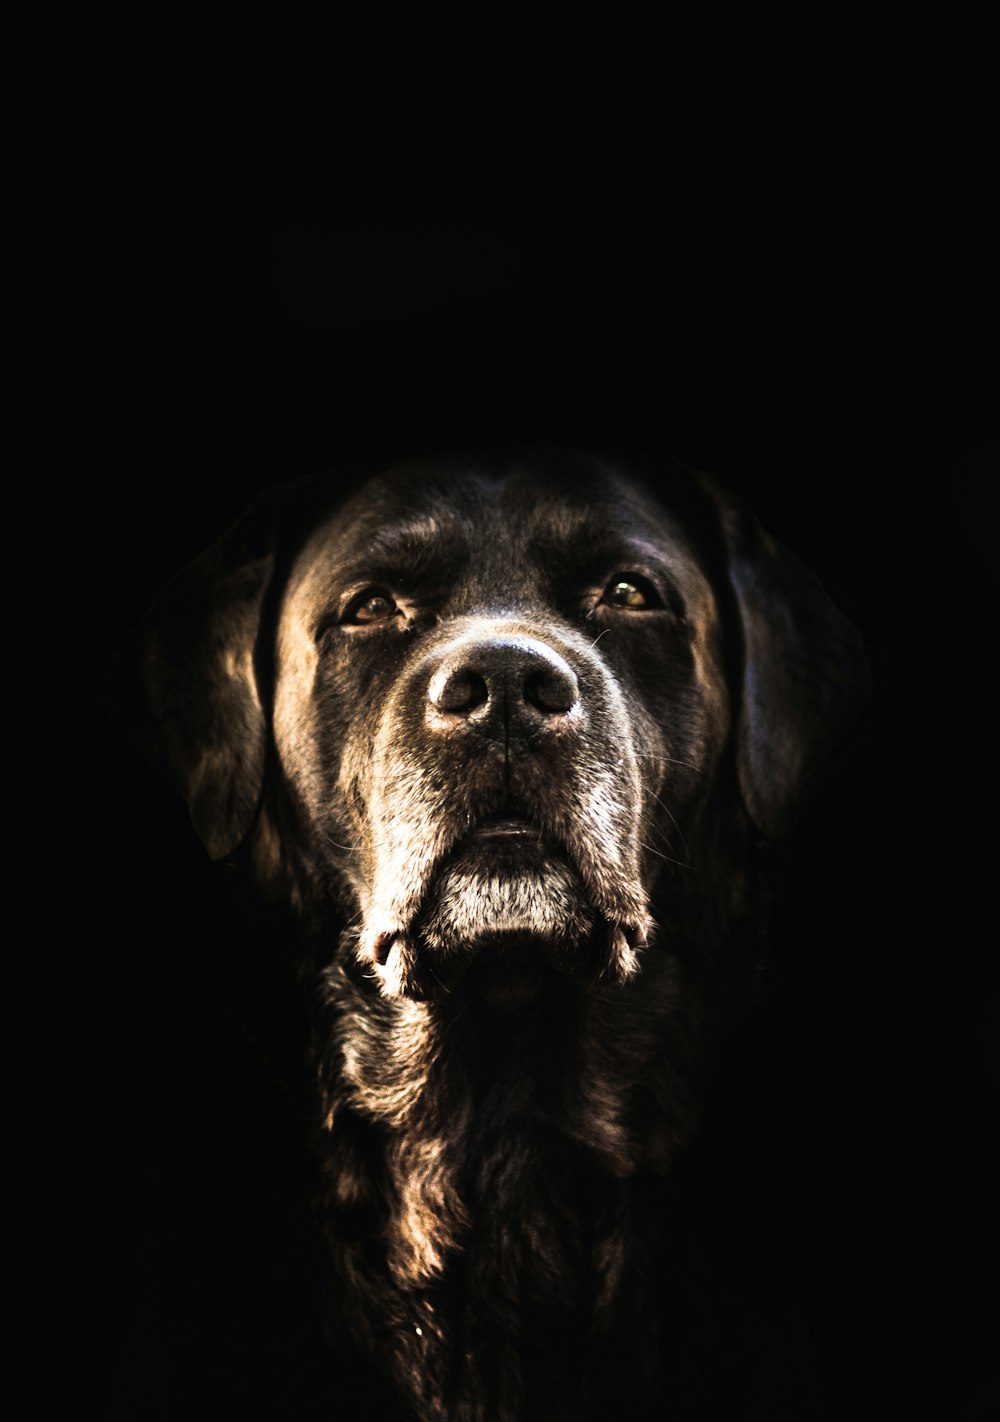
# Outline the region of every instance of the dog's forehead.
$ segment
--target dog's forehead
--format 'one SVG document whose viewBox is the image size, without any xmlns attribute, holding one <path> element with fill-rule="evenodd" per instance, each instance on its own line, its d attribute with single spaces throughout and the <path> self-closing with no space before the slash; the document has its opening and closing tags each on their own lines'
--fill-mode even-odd
<svg viewBox="0 0 1000 1422">
<path fill-rule="evenodd" d="M 610 560 L 606 573 L 613 573 L 615 556 L 665 565 L 695 594 L 709 591 L 683 520 L 670 509 L 669 493 L 656 497 L 616 469 L 590 466 L 554 473 L 540 463 L 501 472 L 464 468 L 400 469 L 376 476 L 332 513 L 322 517 L 297 556 L 287 588 L 291 599 L 316 602 L 337 591 L 342 579 L 354 571 L 390 574 L 396 568 L 415 574 L 459 567 L 474 568 L 480 577 L 497 582 L 568 560 L 578 564 L 592 555 L 594 575 L 601 575 L 601 559 Z"/>
</svg>

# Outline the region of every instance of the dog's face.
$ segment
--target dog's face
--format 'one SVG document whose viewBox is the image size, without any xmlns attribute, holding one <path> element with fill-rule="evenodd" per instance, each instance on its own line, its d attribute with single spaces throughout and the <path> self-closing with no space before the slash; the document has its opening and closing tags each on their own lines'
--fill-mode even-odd
<svg viewBox="0 0 1000 1422">
<path fill-rule="evenodd" d="M 853 633 L 809 575 L 761 532 L 748 512 L 708 482 L 675 468 L 657 483 L 601 458 L 543 452 L 468 460 L 438 460 L 377 475 L 333 508 L 313 491 L 281 548 L 280 521 L 236 532 L 180 583 L 154 618 L 141 655 L 147 716 L 159 722 L 146 741 L 188 797 L 196 826 L 214 856 L 225 854 L 250 833 L 262 877 L 299 876 L 294 892 L 354 923 L 357 955 L 387 996 L 437 997 L 459 993 L 523 1001 L 548 978 L 627 980 L 655 923 L 652 896 L 658 877 L 699 872 L 698 858 L 734 808 L 767 835 L 787 821 L 802 775 L 837 733 L 855 699 L 859 658 Z"/>
<path fill-rule="evenodd" d="M 504 477 L 415 478 L 405 473 L 378 479 L 316 530 L 294 563 L 279 614 L 273 733 L 278 759 L 319 854 L 346 876 L 361 916 L 360 946 L 388 993 L 452 991 L 463 978 L 490 991 L 529 990 L 537 972 L 629 974 L 650 927 L 649 888 L 665 855 L 682 860 L 686 828 L 706 782 L 711 783 L 729 731 L 729 711 L 716 598 L 684 531 L 668 514 L 608 470 L 555 481 L 531 467 Z"/>
</svg>

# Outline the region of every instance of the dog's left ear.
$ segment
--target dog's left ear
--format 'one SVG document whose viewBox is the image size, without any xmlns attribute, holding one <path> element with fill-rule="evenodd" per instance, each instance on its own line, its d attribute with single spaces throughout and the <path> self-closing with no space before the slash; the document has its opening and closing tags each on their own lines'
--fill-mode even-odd
<svg viewBox="0 0 1000 1422">
<path fill-rule="evenodd" d="M 737 763 L 742 796 L 755 822 L 770 838 L 781 838 L 793 821 L 803 780 L 838 743 L 861 711 L 870 693 L 869 663 L 858 631 L 832 602 L 819 580 L 763 529 L 747 505 L 708 478 L 703 480 L 716 506 L 728 560 L 729 577 L 738 608 L 743 638 L 742 694 L 738 728 Z"/>
<path fill-rule="evenodd" d="M 267 731 L 255 672 L 255 654 L 262 608 L 272 572 L 271 495 L 265 495 L 191 566 L 179 575 L 158 598 L 146 619 L 118 650 L 108 687 L 109 708 L 148 759 L 186 799 L 195 829 L 212 859 L 221 859 L 238 845 L 253 823 L 262 789 Z"/>
</svg>

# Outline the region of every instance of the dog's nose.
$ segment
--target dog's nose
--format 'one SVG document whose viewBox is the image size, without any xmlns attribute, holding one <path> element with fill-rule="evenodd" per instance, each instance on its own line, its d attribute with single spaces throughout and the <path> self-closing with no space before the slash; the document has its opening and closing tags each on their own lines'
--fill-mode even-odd
<svg viewBox="0 0 1000 1422">
<path fill-rule="evenodd" d="M 497 637 L 464 644 L 447 653 L 432 675 L 428 687 L 428 699 L 436 712 L 451 717 L 464 718 L 485 728 L 490 724 L 536 729 L 570 713 L 579 701 L 579 686 L 573 670 L 557 652 L 540 640 L 528 637 Z"/>
</svg>

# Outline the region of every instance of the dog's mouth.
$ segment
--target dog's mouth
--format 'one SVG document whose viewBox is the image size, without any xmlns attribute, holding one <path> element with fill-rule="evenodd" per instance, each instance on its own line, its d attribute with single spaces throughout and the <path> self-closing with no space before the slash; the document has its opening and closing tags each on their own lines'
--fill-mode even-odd
<svg viewBox="0 0 1000 1422">
<path fill-rule="evenodd" d="M 404 929 L 377 935 L 370 950 L 384 993 L 425 999 L 476 998 L 504 1008 L 527 1005 L 553 986 L 586 983 L 605 976 L 625 980 L 637 967 L 636 950 L 645 944 L 649 919 L 634 914 L 632 922 L 611 919 L 597 907 L 587 887 L 586 875 L 572 850 L 547 828 L 509 806 L 468 828 L 434 868 L 421 903 Z"/>
<path fill-rule="evenodd" d="M 471 841 L 487 843 L 497 841 L 521 841 L 538 840 L 540 836 L 539 830 L 524 817 L 510 816 L 502 816 L 483 822 L 472 831 L 468 837 Z"/>
</svg>

